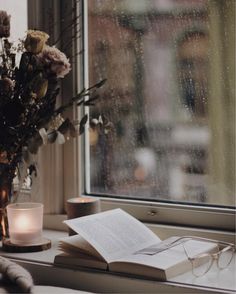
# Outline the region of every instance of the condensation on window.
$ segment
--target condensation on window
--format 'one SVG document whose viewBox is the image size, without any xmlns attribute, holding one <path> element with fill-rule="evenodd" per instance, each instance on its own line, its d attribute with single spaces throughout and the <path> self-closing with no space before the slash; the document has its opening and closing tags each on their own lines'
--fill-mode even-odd
<svg viewBox="0 0 236 294">
<path fill-rule="evenodd" d="M 106 77 L 107 81 L 102 90 L 102 98 L 91 111 L 91 116 L 97 116 L 101 113 L 114 125 L 109 133 L 90 129 L 90 186 L 91 193 L 138 199 L 233 205 L 235 197 L 234 142 L 234 99 L 227 84 L 227 77 L 234 76 L 233 64 L 235 60 L 230 60 L 230 37 L 234 38 L 234 18 L 223 15 L 234 6 L 233 1 L 226 1 L 223 10 L 219 1 L 197 0 L 88 0 L 89 80 L 92 84 Z"/>
</svg>

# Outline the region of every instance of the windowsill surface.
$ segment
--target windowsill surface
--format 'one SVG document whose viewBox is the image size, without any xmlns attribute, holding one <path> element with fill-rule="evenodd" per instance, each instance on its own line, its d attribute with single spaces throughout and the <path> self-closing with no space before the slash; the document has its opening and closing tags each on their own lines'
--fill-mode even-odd
<svg viewBox="0 0 236 294">
<path fill-rule="evenodd" d="M 10 253 L 0 250 L 0 254 L 6 257 L 13 259 L 28 269 L 32 274 L 36 284 L 42 284 L 67 287 L 94 292 L 131 292 L 137 289 L 133 287 L 138 287 L 139 292 L 153 291 L 158 289 L 162 289 L 162 292 L 167 291 L 179 293 L 189 293 L 191 288 L 191 293 L 231 293 L 236 292 L 236 283 L 235 279 L 236 273 L 236 257 L 226 270 L 218 270 L 216 265 L 214 264 L 209 272 L 202 277 L 196 278 L 190 272 L 174 277 L 166 282 L 162 282 L 144 279 L 140 279 L 117 274 L 113 274 L 102 271 L 85 269 L 86 268 L 71 269 L 53 266 L 54 256 L 61 252 L 57 249 L 58 241 L 59 239 L 67 235 L 67 233 L 58 231 L 46 230 L 44 232 L 44 237 L 49 238 L 52 242 L 52 248 L 44 251 L 32 253 Z M 91 283 L 91 278 L 93 279 L 93 283 Z M 118 283 L 124 283 L 121 285 Z"/>
</svg>

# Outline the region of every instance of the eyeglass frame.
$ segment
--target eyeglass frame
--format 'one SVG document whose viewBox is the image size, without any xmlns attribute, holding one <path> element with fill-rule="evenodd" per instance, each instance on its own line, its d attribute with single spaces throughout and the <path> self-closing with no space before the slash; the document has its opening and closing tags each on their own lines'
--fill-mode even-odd
<svg viewBox="0 0 236 294">
<path fill-rule="evenodd" d="M 214 262 L 214 260 L 216 260 L 217 266 L 220 270 L 224 269 L 228 267 L 232 261 L 234 254 L 235 251 L 236 253 L 236 245 L 228 242 L 211 239 L 195 236 L 182 236 L 184 237 L 180 237 L 174 241 L 169 244 L 168 248 L 172 248 L 173 247 L 181 244 L 188 259 L 191 263 L 192 267 L 192 272 L 194 276 L 199 277 L 204 275 L 209 271 L 212 266 Z M 227 246 L 217 252 L 213 253 L 204 253 L 200 254 L 190 257 L 184 245 L 185 241 L 186 242 L 191 240 L 198 240 L 202 241 L 216 243 L 219 248 L 221 244 L 222 245 Z M 206 270 L 200 275 L 195 274 L 194 269 L 194 260 L 204 257 L 205 256 L 210 256 L 211 258 L 211 262 Z M 226 265 L 227 266 L 221 267 L 219 264 L 219 256 L 224 252 L 229 251 L 227 250 L 232 250 L 232 256 Z"/>
</svg>

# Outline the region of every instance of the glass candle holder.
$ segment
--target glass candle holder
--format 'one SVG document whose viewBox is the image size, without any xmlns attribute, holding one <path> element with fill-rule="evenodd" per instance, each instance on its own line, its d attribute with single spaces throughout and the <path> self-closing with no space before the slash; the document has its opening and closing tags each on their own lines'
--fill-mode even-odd
<svg viewBox="0 0 236 294">
<path fill-rule="evenodd" d="M 16 203 L 14 204 L 9 204 L 7 207 L 7 214 L 9 227 L 10 243 L 18 245 L 31 245 L 36 244 L 42 240 L 43 213 L 43 204 L 39 203 Z"/>
</svg>

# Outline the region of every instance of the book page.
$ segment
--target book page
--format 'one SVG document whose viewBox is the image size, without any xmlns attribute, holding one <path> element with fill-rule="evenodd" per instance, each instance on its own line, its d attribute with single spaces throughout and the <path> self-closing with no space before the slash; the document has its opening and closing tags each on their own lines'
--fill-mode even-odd
<svg viewBox="0 0 236 294">
<path fill-rule="evenodd" d="M 79 234 L 99 252 L 108 263 L 118 258 L 120 258 L 162 241 L 150 230 L 142 223 L 127 213 L 120 209 L 112 210 L 74 219 L 64 221 L 68 226 Z"/>
<path fill-rule="evenodd" d="M 91 268 L 107 270 L 107 264 L 103 259 L 103 261 L 99 259 L 92 257 L 91 256 L 79 253 L 74 254 L 70 252 L 71 253 L 63 253 L 55 256 L 54 260 L 54 264 L 61 266 L 65 266 L 71 268 L 86 267 L 91 269 Z"/>
<path fill-rule="evenodd" d="M 82 236 L 78 235 L 74 235 L 72 236 L 71 236 L 60 239 L 59 244 L 59 249 L 60 249 L 65 252 L 74 254 L 78 252 L 87 254 L 95 257 L 99 259 L 103 259 L 100 254 L 96 251 L 96 249 L 87 242 Z"/>
</svg>

